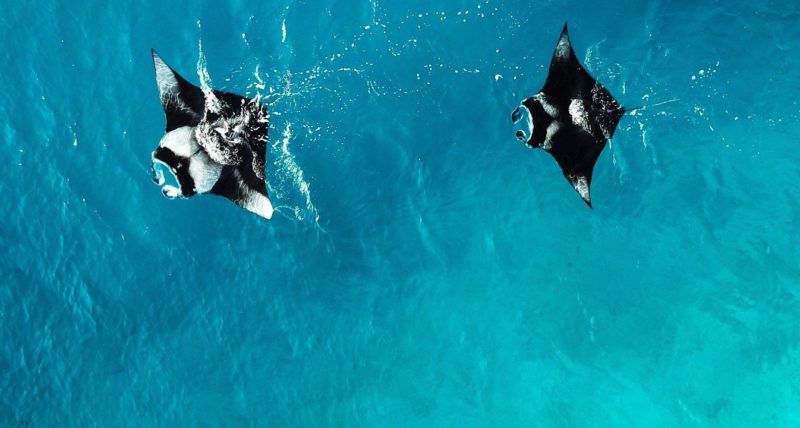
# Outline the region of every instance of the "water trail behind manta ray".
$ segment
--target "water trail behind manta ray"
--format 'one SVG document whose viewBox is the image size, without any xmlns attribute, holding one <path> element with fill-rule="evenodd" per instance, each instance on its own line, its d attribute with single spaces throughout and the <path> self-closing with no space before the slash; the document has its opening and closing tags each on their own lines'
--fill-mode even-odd
<svg viewBox="0 0 800 428">
<path fill-rule="evenodd" d="M 319 214 L 312 200 L 310 185 L 305 179 L 303 171 L 290 147 L 290 143 L 293 139 L 291 123 L 287 121 L 284 126 L 283 139 L 274 139 L 276 122 L 270 121 L 270 144 L 267 149 L 267 163 L 266 170 L 268 191 L 277 212 L 288 218 L 300 221 L 311 220 L 318 226 Z M 262 103 L 267 103 L 271 116 L 281 116 L 280 112 L 272 112 L 272 106 L 275 101 L 285 95 L 291 95 L 291 73 L 283 83 L 285 87 L 275 94 L 272 86 L 267 84 L 268 78 L 262 78 L 257 64 L 254 75 L 255 81 L 247 85 L 247 91 L 242 95 Z M 197 74 L 201 88 L 205 95 L 207 111 L 219 112 L 224 108 L 223 102 L 214 95 L 202 43 L 202 33 L 198 38 L 198 49 Z M 201 21 L 197 20 L 198 33 L 202 31 Z M 255 89 L 255 94 L 249 91 Z M 245 116 L 241 120 L 248 120 Z M 266 94 L 262 93 L 266 89 Z"/>
<path fill-rule="evenodd" d="M 289 205 L 280 205 L 275 207 L 276 212 L 282 212 L 281 208 L 287 208 L 291 210 L 295 218 L 301 221 L 305 219 L 304 211 L 309 213 L 315 222 L 319 222 L 319 214 L 312 201 L 310 185 L 304 178 L 304 172 L 297 163 L 294 155 L 290 150 L 289 144 L 292 139 L 292 132 L 291 123 L 287 122 L 283 132 L 283 138 L 279 141 L 275 141 L 272 146 L 274 150 L 279 150 L 279 155 L 273 163 L 277 168 L 276 170 L 282 179 L 278 182 L 282 184 L 289 180 L 292 189 L 297 189 L 305 199 L 305 211 L 298 206 L 293 207 Z M 278 191 L 275 196 L 280 197 L 282 192 Z M 285 186 L 279 186 L 279 189 L 287 187 Z"/>
<path fill-rule="evenodd" d="M 211 79 L 206 66 L 206 60 L 202 46 L 202 37 L 200 37 L 198 41 L 198 52 L 197 73 L 201 89 L 203 91 L 205 98 L 205 109 L 214 113 L 219 113 L 222 108 L 221 103 L 214 94 L 211 85 Z M 197 20 L 198 32 L 202 32 L 201 22 Z"/>
<path fill-rule="evenodd" d="M 320 217 L 318 211 L 312 200 L 311 185 L 305 178 L 303 170 L 300 166 L 292 149 L 296 140 L 292 131 L 293 125 L 298 125 L 288 119 L 290 114 L 279 111 L 273 111 L 272 116 L 275 120 L 270 120 L 270 127 L 271 143 L 268 150 L 268 176 L 267 185 L 276 202 L 275 211 L 289 218 L 301 221 L 311 220 L 317 227 Z M 270 110 L 284 98 L 291 98 L 298 94 L 293 91 L 292 72 L 287 72 L 286 76 L 281 80 L 282 88 L 277 91 L 272 85 L 268 85 L 269 76 L 261 77 L 260 65 L 256 64 L 254 75 L 256 82 L 248 85 L 248 89 L 255 89 L 255 95 L 251 97 L 262 103 L 270 99 L 269 106 Z M 300 123 L 298 127 L 310 129 L 305 133 L 304 138 L 312 138 L 314 133 L 306 123 Z M 282 138 L 274 138 L 275 131 L 283 127 Z M 289 108 L 295 107 L 296 103 L 282 103 Z M 262 94 L 262 90 L 268 90 L 267 94 Z"/>
</svg>

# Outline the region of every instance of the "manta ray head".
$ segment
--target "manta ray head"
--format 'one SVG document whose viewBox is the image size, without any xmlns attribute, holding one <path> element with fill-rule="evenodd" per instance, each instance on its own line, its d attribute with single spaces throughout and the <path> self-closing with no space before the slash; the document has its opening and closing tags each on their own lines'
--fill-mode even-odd
<svg viewBox="0 0 800 428">
<path fill-rule="evenodd" d="M 514 125 L 515 135 L 518 140 L 526 144 L 529 144 L 533 134 L 534 123 L 529 109 L 524 104 L 520 104 L 512 113 L 512 121 Z"/>
<path fill-rule="evenodd" d="M 548 149 L 550 147 L 549 140 L 550 135 L 558 129 L 558 122 L 556 118 L 559 112 L 557 108 L 548 103 L 544 95 L 540 93 L 526 99 L 512 112 L 512 121 L 514 124 L 515 134 L 516 138 L 531 147 Z"/>
<path fill-rule="evenodd" d="M 198 143 L 196 137 L 197 128 L 186 126 L 168 132 L 163 136 L 158 146 L 152 155 L 152 179 L 157 185 L 162 186 L 162 193 L 170 199 L 191 197 L 196 194 L 206 193 L 211 190 L 221 175 L 223 166 L 212 160 L 208 154 Z"/>
</svg>

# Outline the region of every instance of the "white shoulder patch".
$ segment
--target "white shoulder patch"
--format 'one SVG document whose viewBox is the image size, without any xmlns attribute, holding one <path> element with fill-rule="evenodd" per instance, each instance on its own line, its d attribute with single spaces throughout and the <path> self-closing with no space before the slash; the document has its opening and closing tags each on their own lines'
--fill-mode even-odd
<svg viewBox="0 0 800 428">
<path fill-rule="evenodd" d="M 173 130 L 165 134 L 160 141 L 160 146 L 170 149 L 175 155 L 187 158 L 189 158 L 200 148 L 194 136 L 194 127 L 185 126 Z"/>
<path fill-rule="evenodd" d="M 558 132 L 561 127 L 560 123 L 557 121 L 552 121 L 546 130 L 546 135 L 542 147 L 543 149 L 548 150 L 552 148 L 552 138 L 556 132 Z"/>
<path fill-rule="evenodd" d="M 539 102 L 545 111 L 550 117 L 554 119 L 558 116 L 559 112 L 558 108 L 554 104 L 549 103 L 544 94 L 540 93 L 535 96 L 535 97 Z"/>
<path fill-rule="evenodd" d="M 586 111 L 585 106 L 583 101 L 579 99 L 572 99 L 568 109 L 571 118 L 574 125 L 579 126 L 587 132 L 591 133 L 591 128 L 589 124 L 588 114 Z"/>
<path fill-rule="evenodd" d="M 189 165 L 189 173 L 194 183 L 196 192 L 201 194 L 209 192 L 219 180 L 223 166 L 214 162 L 204 151 L 200 150 L 192 156 Z"/>
</svg>

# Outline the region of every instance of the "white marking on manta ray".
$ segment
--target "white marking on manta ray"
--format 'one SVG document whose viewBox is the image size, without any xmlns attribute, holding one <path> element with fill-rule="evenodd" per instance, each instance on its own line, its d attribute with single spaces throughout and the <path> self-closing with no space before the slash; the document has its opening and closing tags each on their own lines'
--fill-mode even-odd
<svg viewBox="0 0 800 428">
<path fill-rule="evenodd" d="M 589 200 L 589 191 L 588 180 L 583 176 L 579 176 L 577 177 L 573 177 L 573 185 L 576 190 L 579 194 L 584 200 Z"/>
<path fill-rule="evenodd" d="M 169 199 L 174 199 L 183 198 L 183 194 L 182 194 L 181 190 L 174 186 L 170 185 L 165 185 L 162 189 L 162 191 L 163 195 Z"/>
<path fill-rule="evenodd" d="M 259 154 L 253 151 L 253 155 L 251 165 L 254 172 L 259 179 L 265 180 L 265 172 L 264 174 L 265 165 L 264 161 L 260 158 Z"/>
<path fill-rule="evenodd" d="M 222 170 L 222 165 L 214 161 L 199 145 L 194 136 L 194 127 L 185 126 L 172 131 L 166 134 L 162 139 L 160 145 L 169 149 L 178 156 L 189 159 L 189 167 L 188 171 L 195 184 L 195 191 L 200 194 L 205 193 L 211 190 L 218 180 Z M 154 158 L 153 160 L 165 166 L 175 176 L 173 169 L 160 160 Z M 164 188 L 166 192 L 169 189 Z"/>
<path fill-rule="evenodd" d="M 200 148 L 194 136 L 194 127 L 185 126 L 171 131 L 165 134 L 160 141 L 160 146 L 170 149 L 175 155 L 187 158 L 189 158 Z"/>
<path fill-rule="evenodd" d="M 586 112 L 584 102 L 580 99 L 573 99 L 570 103 L 568 110 L 570 114 L 573 124 L 579 126 L 587 132 L 591 134 L 591 128 L 589 122 L 588 113 Z"/>
<path fill-rule="evenodd" d="M 534 98 L 539 101 L 540 104 L 549 116 L 554 119 L 558 116 L 559 112 L 558 108 L 552 104 L 548 102 L 544 94 L 540 93 L 536 95 L 535 94 Z"/>
<path fill-rule="evenodd" d="M 555 120 L 551 122 L 546 131 L 546 135 L 542 145 L 542 149 L 548 150 L 552 148 L 552 138 L 555 133 L 561 128 L 561 124 Z"/>
<path fill-rule="evenodd" d="M 196 192 L 200 194 L 209 192 L 217 182 L 221 174 L 223 166 L 213 161 L 204 151 L 200 150 L 191 158 L 189 165 L 189 173 L 194 182 Z"/>
<path fill-rule="evenodd" d="M 179 82 L 170 68 L 157 54 L 153 55 L 157 82 L 162 103 L 166 106 L 172 105 L 184 112 L 196 117 L 198 115 L 188 107 L 182 100 L 179 93 Z"/>
<path fill-rule="evenodd" d="M 273 206 L 269 198 L 258 192 L 250 188 L 244 183 L 241 175 L 238 170 L 234 170 L 233 174 L 240 189 L 242 194 L 244 195 L 243 199 L 235 202 L 243 208 L 247 210 L 263 217 L 269 220 L 272 217 L 274 210 Z"/>
<path fill-rule="evenodd" d="M 560 38 L 555 50 L 555 56 L 561 59 L 569 58 L 570 53 L 570 48 L 571 50 L 570 43 L 568 37 L 565 36 Z"/>
<path fill-rule="evenodd" d="M 178 83 L 171 69 L 163 61 L 158 55 L 154 55 L 154 61 L 156 72 L 157 82 L 162 100 L 166 95 L 178 92 Z"/>
</svg>

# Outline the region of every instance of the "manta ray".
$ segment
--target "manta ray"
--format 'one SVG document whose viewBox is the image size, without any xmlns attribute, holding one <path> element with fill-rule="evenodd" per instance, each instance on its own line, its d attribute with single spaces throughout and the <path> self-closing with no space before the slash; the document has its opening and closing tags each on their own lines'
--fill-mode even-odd
<svg viewBox="0 0 800 428">
<path fill-rule="evenodd" d="M 517 124 L 525 115 L 526 130 L 517 130 L 516 137 L 532 148 L 542 148 L 553 157 L 561 168 L 564 176 L 591 209 L 590 188 L 594 166 L 607 141 L 611 138 L 625 110 L 614 98 L 611 93 L 593 78 L 580 63 L 573 50 L 569 37 L 567 24 L 565 24 L 553 54 L 544 86 L 537 94 L 524 100 L 512 113 L 512 121 Z"/>
<path fill-rule="evenodd" d="M 190 197 L 197 194 L 213 194 L 225 197 L 241 207 L 266 219 L 271 219 L 273 212 L 273 206 L 268 196 L 265 180 L 265 162 L 269 116 L 267 108 L 256 99 L 249 99 L 235 94 L 214 90 L 207 87 L 200 88 L 190 83 L 164 62 L 156 52 L 151 50 L 160 98 L 166 117 L 166 132 L 152 156 L 152 171 L 154 183 L 162 187 L 163 194 L 170 199 Z M 164 168 L 174 176 L 178 187 L 165 183 Z"/>
</svg>

